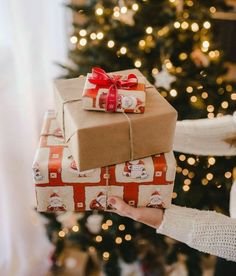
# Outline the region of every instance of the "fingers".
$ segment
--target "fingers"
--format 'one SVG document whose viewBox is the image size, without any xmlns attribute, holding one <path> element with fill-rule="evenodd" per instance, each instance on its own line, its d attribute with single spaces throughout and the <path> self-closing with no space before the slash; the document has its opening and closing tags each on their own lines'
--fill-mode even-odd
<svg viewBox="0 0 236 276">
<path fill-rule="evenodd" d="M 113 210 L 110 210 L 122 216 L 125 216 L 133 219 L 137 219 L 136 216 L 137 213 L 136 208 L 133 207 L 124 202 L 121 198 L 112 196 L 108 198 L 108 202 L 109 206 L 111 206 Z"/>
</svg>

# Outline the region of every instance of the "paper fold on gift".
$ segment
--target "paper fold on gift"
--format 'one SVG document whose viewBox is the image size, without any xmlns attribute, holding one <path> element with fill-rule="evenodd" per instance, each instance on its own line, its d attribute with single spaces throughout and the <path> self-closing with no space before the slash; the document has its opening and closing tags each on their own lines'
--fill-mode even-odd
<svg viewBox="0 0 236 276">
<path fill-rule="evenodd" d="M 177 112 L 157 91 L 153 86 L 146 87 L 146 102 L 145 113 L 137 115 L 138 114 L 111 113 L 94 112 L 83 110 L 81 98 L 85 82 L 85 76 L 73 79 L 65 80 L 57 80 L 55 83 L 55 102 L 57 113 L 57 118 L 59 125 L 63 132 L 65 139 L 80 170 L 86 170 L 124 162 L 129 160 L 141 158 L 155 154 L 171 151 L 177 116 Z M 143 75 L 136 69 L 132 70 L 126 70 L 114 73 L 126 74 L 133 73 L 139 76 Z"/>
</svg>

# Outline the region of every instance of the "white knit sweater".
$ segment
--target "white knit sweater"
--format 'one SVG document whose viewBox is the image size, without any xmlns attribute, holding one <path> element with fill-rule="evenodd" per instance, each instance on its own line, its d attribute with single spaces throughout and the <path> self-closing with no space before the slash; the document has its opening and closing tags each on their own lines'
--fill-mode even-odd
<svg viewBox="0 0 236 276">
<path fill-rule="evenodd" d="M 232 261 L 236 261 L 236 219 L 231 218 L 213 211 L 205 211 L 172 205 L 170 208 L 165 210 L 164 214 L 164 218 L 161 225 L 157 230 L 157 233 L 163 234 L 182 242 L 185 243 L 191 247 L 203 252 L 218 256 Z"/>
<path fill-rule="evenodd" d="M 157 232 L 166 235 L 184 243 L 195 249 L 236 262 L 236 179 L 231 189 L 230 210 L 231 218 L 212 211 L 202 211 L 195 209 L 180 207 L 173 205 L 168 209 L 165 210 L 163 222 L 157 230 Z M 229 115 L 212 119 L 186 120 L 177 122 L 174 145 L 174 150 L 191 154 L 210 155 L 217 155 L 221 156 L 226 155 L 231 156 L 236 155 L 236 147 L 224 142 L 227 137 L 235 137 L 236 133 L 236 111 L 233 116 Z"/>
</svg>

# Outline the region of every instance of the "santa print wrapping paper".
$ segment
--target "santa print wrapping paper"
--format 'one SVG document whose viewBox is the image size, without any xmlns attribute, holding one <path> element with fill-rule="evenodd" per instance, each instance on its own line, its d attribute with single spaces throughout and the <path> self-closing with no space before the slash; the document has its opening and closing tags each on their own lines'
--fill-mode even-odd
<svg viewBox="0 0 236 276">
<path fill-rule="evenodd" d="M 41 212 L 70 211 L 82 211 L 94 209 L 103 210 L 107 207 L 106 204 L 107 196 L 112 195 L 121 197 L 129 204 L 133 206 L 144 206 L 151 207 L 166 208 L 170 205 L 174 182 L 176 165 L 173 152 L 156 155 L 149 157 L 112 166 L 100 168 L 79 172 L 68 148 L 65 144 L 60 130 L 57 124 L 54 111 L 47 111 L 45 118 L 39 145 L 33 165 L 33 174 L 36 190 L 37 206 L 37 210 Z"/>
<path fill-rule="evenodd" d="M 138 77 L 134 74 L 127 75 L 113 74 L 107 74 L 99 68 L 93 68 L 93 70 L 97 70 L 99 74 L 100 70 L 104 81 L 102 83 L 99 75 L 96 79 L 96 74 L 91 73 L 87 74 L 87 76 L 82 96 L 83 108 L 88 110 L 107 111 L 119 112 L 132 113 L 143 113 L 145 109 L 145 102 L 146 96 L 145 87 L 146 79 L 140 76 Z M 111 104 L 110 102 L 111 107 L 109 109 L 109 100 L 112 95 L 110 95 L 110 89 L 115 86 L 118 86 L 115 90 L 116 98 L 114 105 L 112 100 Z M 119 84 L 114 84 L 117 82 Z M 95 78 L 92 77 L 95 75 Z M 131 77 L 135 77 L 134 79 Z"/>
</svg>

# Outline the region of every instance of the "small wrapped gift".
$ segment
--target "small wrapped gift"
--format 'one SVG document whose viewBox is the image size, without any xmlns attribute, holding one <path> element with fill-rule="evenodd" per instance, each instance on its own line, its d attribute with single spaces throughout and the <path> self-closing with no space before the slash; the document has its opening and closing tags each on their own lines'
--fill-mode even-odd
<svg viewBox="0 0 236 276">
<path fill-rule="evenodd" d="M 56 117 L 63 134 L 65 141 L 68 145 L 79 170 L 82 171 L 138 159 L 164 152 L 168 152 L 172 150 L 173 140 L 177 116 L 177 112 L 157 91 L 153 86 L 149 85 L 146 89 L 146 101 L 145 112 L 139 115 L 130 113 L 116 113 L 94 112 L 87 111 L 82 108 L 82 92 L 87 78 L 83 77 L 66 80 L 57 80 L 55 84 L 55 102 L 57 114 Z M 117 73 L 124 75 L 134 74 L 139 77 L 143 75 L 137 69 L 121 71 Z"/>
<path fill-rule="evenodd" d="M 143 113 L 145 109 L 145 105 L 146 95 L 145 88 L 146 78 L 139 76 L 139 77 L 132 73 L 128 75 L 114 74 L 108 74 L 100 68 L 93 68 L 92 73 L 88 74 L 86 80 L 82 97 L 83 108 L 87 110 L 93 110 L 111 112 L 139 113 Z"/>
<path fill-rule="evenodd" d="M 109 195 L 118 196 L 122 198 L 129 204 L 133 206 L 142 206 L 158 208 L 166 208 L 170 205 L 174 182 L 176 167 L 174 156 L 172 152 L 156 155 L 138 160 L 130 161 L 112 166 L 93 169 L 81 172 L 77 169 L 77 165 L 73 159 L 70 151 L 64 141 L 56 121 L 54 112 L 51 111 L 46 114 L 39 145 L 33 165 L 33 169 L 34 183 L 36 188 L 37 210 L 41 212 L 72 211 L 82 211 L 95 209 L 99 210 L 103 210 L 107 208 L 107 198 Z"/>
</svg>

